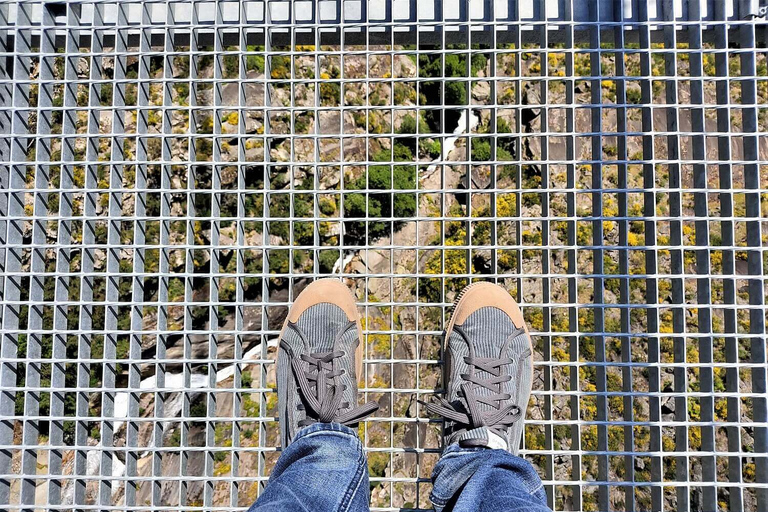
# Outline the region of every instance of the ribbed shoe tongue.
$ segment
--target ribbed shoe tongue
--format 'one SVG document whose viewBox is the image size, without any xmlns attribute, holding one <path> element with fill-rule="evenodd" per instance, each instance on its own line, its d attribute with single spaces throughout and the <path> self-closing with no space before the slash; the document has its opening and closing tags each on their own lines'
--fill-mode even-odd
<svg viewBox="0 0 768 512">
<path fill-rule="evenodd" d="M 343 310 L 334 304 L 328 303 L 321 303 L 308 308 L 296 323 L 312 346 L 309 348 L 311 353 L 329 352 L 335 350 L 334 341 L 337 335 L 347 324 L 348 320 Z M 356 336 L 356 331 L 349 333 L 345 333 L 345 336 Z"/>
</svg>

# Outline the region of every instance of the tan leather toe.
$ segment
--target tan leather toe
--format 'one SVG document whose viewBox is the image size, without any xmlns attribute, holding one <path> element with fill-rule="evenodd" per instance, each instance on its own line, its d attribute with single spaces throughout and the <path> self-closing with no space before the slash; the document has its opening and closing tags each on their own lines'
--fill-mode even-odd
<svg viewBox="0 0 768 512">
<path fill-rule="evenodd" d="M 299 318 L 306 310 L 315 305 L 323 303 L 329 303 L 334 304 L 341 308 L 346 314 L 349 321 L 358 321 L 359 316 L 354 297 L 348 287 L 338 280 L 330 278 L 314 281 L 303 290 L 296 299 L 291 308 L 288 317 L 291 322 L 297 322 Z"/>
<path fill-rule="evenodd" d="M 508 315 L 517 328 L 525 328 L 525 324 L 522 313 L 517 304 L 506 289 L 496 284 L 487 282 L 478 282 L 468 286 L 462 294 L 455 306 L 452 319 L 453 324 L 462 325 L 471 314 L 484 307 L 494 307 L 503 311 Z"/>
</svg>

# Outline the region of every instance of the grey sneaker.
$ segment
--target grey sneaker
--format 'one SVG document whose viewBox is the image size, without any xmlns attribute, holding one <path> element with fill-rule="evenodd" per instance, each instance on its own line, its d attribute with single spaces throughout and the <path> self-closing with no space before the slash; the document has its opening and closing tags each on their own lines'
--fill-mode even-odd
<svg viewBox="0 0 768 512">
<path fill-rule="evenodd" d="M 357 392 L 357 379 L 362 375 L 362 331 L 354 298 L 347 287 L 338 280 L 325 279 L 313 282 L 299 295 L 290 310 L 281 333 L 277 362 L 277 380 L 279 415 L 282 445 L 287 448 L 299 429 L 317 422 L 328 423 L 332 422 L 353 426 L 379 408 L 374 402 L 358 407 Z"/>
<path fill-rule="evenodd" d="M 439 404 L 424 404 L 429 412 L 443 416 L 445 420 L 445 446 L 456 443 L 466 447 L 482 446 L 505 449 L 516 455 L 519 451 L 525 412 L 531 391 L 533 366 L 531 338 L 517 304 L 505 289 L 492 283 L 478 282 L 466 287 L 457 298 L 451 320 L 445 333 L 443 380 L 446 398 L 439 398 Z"/>
</svg>

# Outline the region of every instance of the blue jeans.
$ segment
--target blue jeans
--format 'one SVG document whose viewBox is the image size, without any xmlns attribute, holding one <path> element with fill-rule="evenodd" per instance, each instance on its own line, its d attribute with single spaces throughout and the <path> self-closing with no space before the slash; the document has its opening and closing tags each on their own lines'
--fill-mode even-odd
<svg viewBox="0 0 768 512">
<path fill-rule="evenodd" d="M 338 512 L 369 511 L 369 484 L 367 464 L 362 444 L 353 430 L 342 425 L 316 423 L 301 430 L 288 448 L 284 450 L 274 468 L 264 492 L 250 509 L 250 512 Z M 465 449 L 454 444 L 446 449 L 435 467 L 432 475 L 433 489 L 430 497 L 437 511 L 471 512 L 549 512 L 542 483 L 533 467 L 526 461 L 505 451 L 482 448 Z"/>
</svg>

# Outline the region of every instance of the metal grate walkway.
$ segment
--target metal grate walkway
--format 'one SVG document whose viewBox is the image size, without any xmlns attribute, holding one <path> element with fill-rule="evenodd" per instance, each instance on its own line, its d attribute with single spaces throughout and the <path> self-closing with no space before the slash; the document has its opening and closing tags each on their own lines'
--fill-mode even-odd
<svg viewBox="0 0 768 512">
<path fill-rule="evenodd" d="M 457 291 L 476 278 L 499 281 L 518 298 L 535 339 L 535 378 L 522 452 L 539 469 L 553 510 L 768 511 L 768 437 L 766 401 L 766 301 L 768 266 L 768 59 L 765 8 L 758 0 L 551 0 L 318 0 L 0 1 L 0 510 L 245 510 L 260 493 L 278 456 L 274 363 L 276 337 L 289 304 L 317 276 L 339 274 L 356 293 L 366 333 L 364 394 L 382 409 L 359 429 L 368 451 L 374 510 L 429 510 L 430 471 L 439 456 L 441 424 L 416 403 L 440 389 L 440 335 Z"/>
</svg>

